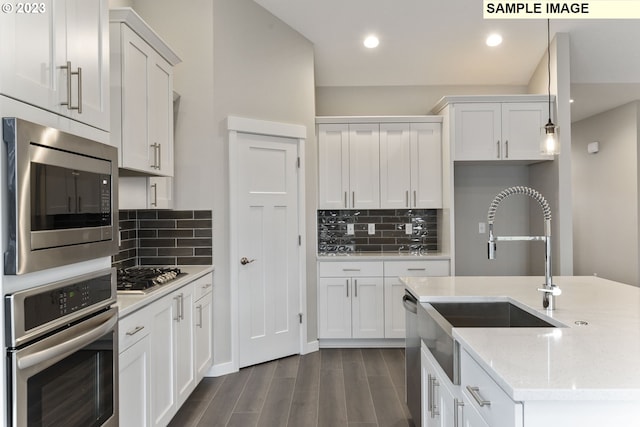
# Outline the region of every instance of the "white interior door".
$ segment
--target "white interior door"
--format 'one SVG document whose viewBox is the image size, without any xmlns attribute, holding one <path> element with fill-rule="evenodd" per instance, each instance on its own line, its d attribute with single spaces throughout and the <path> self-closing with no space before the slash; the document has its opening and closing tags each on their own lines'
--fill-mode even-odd
<svg viewBox="0 0 640 427">
<path fill-rule="evenodd" d="M 300 348 L 300 327 L 298 315 L 300 311 L 299 253 L 298 158 L 297 139 L 242 133 L 238 133 L 237 146 L 238 217 L 236 222 L 238 239 L 237 245 L 239 258 L 235 260 L 238 270 L 239 336 L 239 366 L 243 367 L 298 353 Z"/>
</svg>

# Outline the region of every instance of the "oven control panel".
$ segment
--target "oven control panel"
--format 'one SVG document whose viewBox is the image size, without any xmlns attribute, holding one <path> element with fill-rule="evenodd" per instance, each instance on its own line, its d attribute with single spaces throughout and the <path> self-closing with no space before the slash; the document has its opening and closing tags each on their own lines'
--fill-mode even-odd
<svg viewBox="0 0 640 427">
<path fill-rule="evenodd" d="M 5 316 L 10 333 L 7 337 L 7 342 L 15 342 L 16 338 L 35 333 L 47 325 L 57 325 L 61 326 L 72 323 L 110 305 L 115 303 L 116 288 L 115 283 L 115 269 L 107 269 L 102 271 L 55 283 L 21 291 L 5 296 Z"/>
</svg>

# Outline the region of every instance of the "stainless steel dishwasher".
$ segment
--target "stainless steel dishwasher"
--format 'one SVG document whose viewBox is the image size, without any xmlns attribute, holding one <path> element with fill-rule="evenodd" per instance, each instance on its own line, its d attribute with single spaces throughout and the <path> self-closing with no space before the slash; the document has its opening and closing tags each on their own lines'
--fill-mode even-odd
<svg viewBox="0 0 640 427">
<path fill-rule="evenodd" d="M 406 327 L 405 356 L 406 396 L 406 402 L 414 423 L 414 425 L 418 427 L 422 425 L 421 420 L 421 352 L 420 337 L 418 331 L 417 298 L 408 291 L 406 289 L 403 298 L 403 304 L 405 309 Z"/>
</svg>

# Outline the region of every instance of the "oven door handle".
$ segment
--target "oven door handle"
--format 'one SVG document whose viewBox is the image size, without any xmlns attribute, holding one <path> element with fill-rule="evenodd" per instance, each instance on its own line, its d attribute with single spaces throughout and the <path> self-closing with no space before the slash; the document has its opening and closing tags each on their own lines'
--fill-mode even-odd
<svg viewBox="0 0 640 427">
<path fill-rule="evenodd" d="M 85 333 L 63 343 L 41 351 L 26 356 L 20 357 L 17 361 L 17 365 L 19 369 L 23 370 L 50 360 L 55 359 L 62 358 L 86 346 L 107 333 L 115 327 L 118 320 L 118 316 L 112 316 L 107 321 Z"/>
</svg>

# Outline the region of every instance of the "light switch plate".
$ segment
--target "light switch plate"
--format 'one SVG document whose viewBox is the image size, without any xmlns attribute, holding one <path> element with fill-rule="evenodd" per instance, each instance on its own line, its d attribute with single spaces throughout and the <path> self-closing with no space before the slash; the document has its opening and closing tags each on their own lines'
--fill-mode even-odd
<svg viewBox="0 0 640 427">
<path fill-rule="evenodd" d="M 478 225 L 478 232 L 479 234 L 483 234 L 486 233 L 486 223 L 482 222 L 479 222 Z"/>
<path fill-rule="evenodd" d="M 354 225 L 353 223 L 349 223 L 348 225 L 347 223 L 347 235 L 353 235 L 354 233 Z"/>
<path fill-rule="evenodd" d="M 410 235 L 412 234 L 412 223 L 409 223 L 405 224 L 405 234 Z"/>
<path fill-rule="evenodd" d="M 368 223 L 368 234 L 371 235 L 375 234 L 375 225 L 374 223 L 370 223 L 369 225 Z"/>
</svg>

